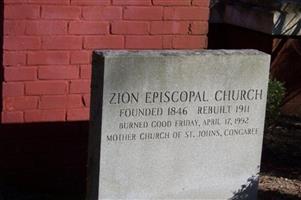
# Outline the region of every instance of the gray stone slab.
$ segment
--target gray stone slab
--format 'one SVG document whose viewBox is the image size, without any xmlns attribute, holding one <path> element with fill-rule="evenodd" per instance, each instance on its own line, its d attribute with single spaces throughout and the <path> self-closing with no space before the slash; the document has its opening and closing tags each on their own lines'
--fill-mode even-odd
<svg viewBox="0 0 301 200">
<path fill-rule="evenodd" d="M 117 51 L 95 52 L 93 58 L 91 113 L 91 121 L 89 145 L 89 172 L 88 199 L 232 199 L 256 199 L 257 183 L 260 164 L 270 57 L 266 54 L 253 50 L 233 51 L 151 51 L 135 52 Z"/>
</svg>

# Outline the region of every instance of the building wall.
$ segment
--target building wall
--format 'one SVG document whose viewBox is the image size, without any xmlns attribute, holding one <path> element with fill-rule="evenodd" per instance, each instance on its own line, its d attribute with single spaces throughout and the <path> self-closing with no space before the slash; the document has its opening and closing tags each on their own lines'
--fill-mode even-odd
<svg viewBox="0 0 301 200">
<path fill-rule="evenodd" d="M 2 123 L 10 123 L 68 121 L 89 120 L 89 102 L 91 67 L 91 52 L 95 49 L 202 49 L 207 47 L 207 39 L 209 8 L 209 0 L 4 0 L 4 21 L 3 60 L 4 78 L 2 85 Z"/>
<path fill-rule="evenodd" d="M 275 59 L 272 60 L 271 69 L 271 76 L 277 80 L 281 81 L 284 85 L 286 89 L 286 94 L 283 103 L 282 107 L 281 112 L 286 115 L 293 116 L 301 118 L 301 69 L 300 65 L 301 61 L 301 37 L 300 37 L 275 39 L 274 42 L 274 47 Z"/>
</svg>

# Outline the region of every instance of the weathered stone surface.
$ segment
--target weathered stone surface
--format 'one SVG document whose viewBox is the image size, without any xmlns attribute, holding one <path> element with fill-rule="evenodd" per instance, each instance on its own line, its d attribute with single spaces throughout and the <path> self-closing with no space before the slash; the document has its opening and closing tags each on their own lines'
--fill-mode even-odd
<svg viewBox="0 0 301 200">
<path fill-rule="evenodd" d="M 92 96 L 90 142 L 89 150 L 90 180 L 88 199 L 230 199 L 238 199 L 245 195 L 252 199 L 256 198 L 257 181 L 260 163 L 269 66 L 269 56 L 254 50 L 237 51 L 221 51 L 175 51 L 155 52 L 151 51 L 141 52 L 96 52 L 94 56 L 92 90 Z"/>
</svg>

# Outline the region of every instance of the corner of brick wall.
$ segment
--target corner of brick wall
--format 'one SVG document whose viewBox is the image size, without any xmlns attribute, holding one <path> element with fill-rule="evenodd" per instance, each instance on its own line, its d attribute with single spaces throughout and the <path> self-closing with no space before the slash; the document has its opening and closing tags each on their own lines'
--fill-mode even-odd
<svg viewBox="0 0 301 200">
<path fill-rule="evenodd" d="M 93 49 L 202 49 L 207 47 L 207 40 L 209 9 L 209 0 L 4 0 L 4 34 L 3 57 L 4 76 L 3 89 L 3 100 L 2 123 L 16 123 L 89 120 L 89 116 L 91 61 L 91 53 Z"/>
</svg>

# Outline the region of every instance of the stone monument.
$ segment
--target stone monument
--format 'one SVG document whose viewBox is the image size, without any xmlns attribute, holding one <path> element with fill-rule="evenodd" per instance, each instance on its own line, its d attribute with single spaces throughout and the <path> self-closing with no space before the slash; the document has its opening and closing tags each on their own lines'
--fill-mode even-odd
<svg viewBox="0 0 301 200">
<path fill-rule="evenodd" d="M 256 199 L 258 175 L 260 166 L 269 68 L 270 56 L 255 50 L 231 51 L 219 50 L 217 51 L 116 51 L 94 52 L 93 59 L 91 109 L 91 120 L 89 144 L 89 169 L 88 200 L 105 199 Z"/>
</svg>

